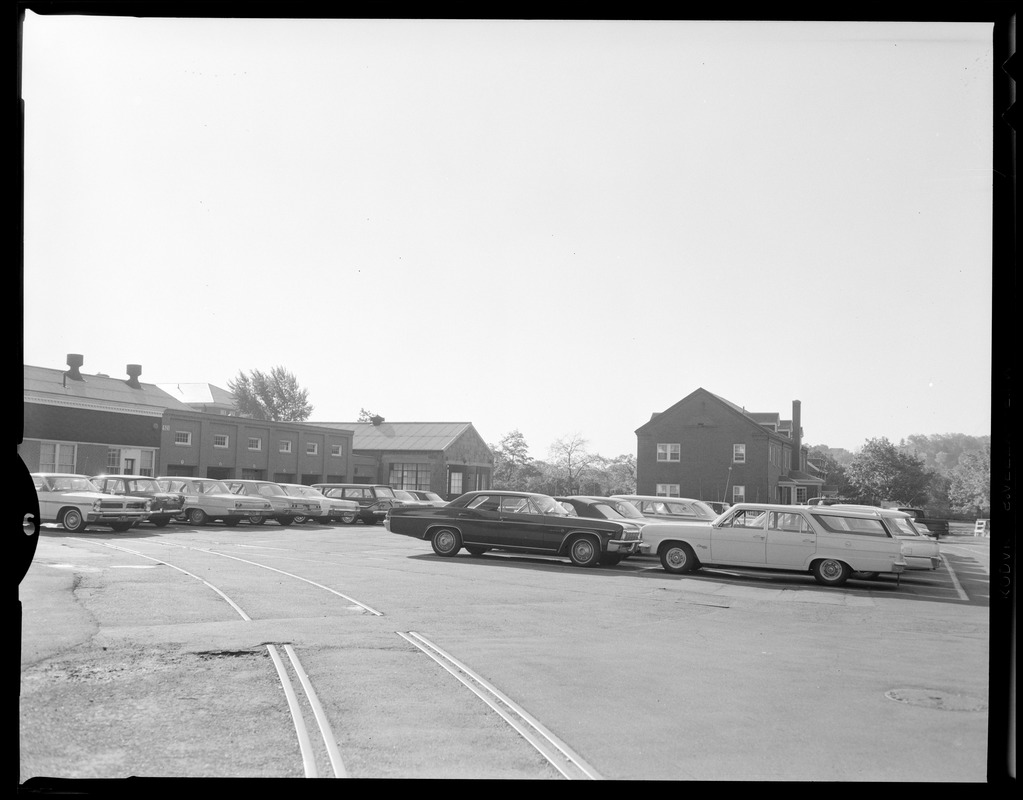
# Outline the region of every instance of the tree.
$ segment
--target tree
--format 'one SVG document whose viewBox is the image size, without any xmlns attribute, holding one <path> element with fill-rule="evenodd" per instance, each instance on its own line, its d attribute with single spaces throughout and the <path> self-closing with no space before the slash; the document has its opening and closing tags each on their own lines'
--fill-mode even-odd
<svg viewBox="0 0 1023 800">
<path fill-rule="evenodd" d="M 887 500 L 910 506 L 922 504 L 926 499 L 930 476 L 925 470 L 920 460 L 899 450 L 886 438 L 869 439 L 853 460 L 848 470 L 850 484 L 855 490 L 857 498 L 875 505 Z"/>
<path fill-rule="evenodd" d="M 274 366 L 268 374 L 255 369 L 248 374 L 241 370 L 236 380 L 228 380 L 228 387 L 233 394 L 240 414 L 254 419 L 274 421 L 302 421 L 307 420 L 314 408 L 307 402 L 308 392 L 300 387 L 295 376 L 280 366 Z"/>
<path fill-rule="evenodd" d="M 488 445 L 494 455 L 493 486 L 498 489 L 519 490 L 524 488 L 525 482 L 533 471 L 531 467 L 533 460 L 529 455 L 528 448 L 525 438 L 519 430 L 513 430 L 503 436 L 497 445 L 492 444 Z"/>
<path fill-rule="evenodd" d="M 961 454 L 958 462 L 952 470 L 948 495 L 951 508 L 955 511 L 972 514 L 976 516 L 988 516 L 990 512 L 990 447 L 988 444 L 979 452 Z"/>
<path fill-rule="evenodd" d="M 577 433 L 572 435 L 558 439 L 551 445 L 549 455 L 553 472 L 555 490 L 559 495 L 563 492 L 567 494 L 578 493 L 583 477 L 599 457 L 588 452 L 586 448 L 588 441 Z"/>
<path fill-rule="evenodd" d="M 844 454 L 848 455 L 851 462 L 852 455 L 845 451 L 838 448 L 830 448 L 826 445 L 815 445 L 808 448 L 808 458 L 815 463 L 822 472 L 825 480 L 822 490 L 836 493 L 838 497 L 847 498 L 852 497 L 856 490 L 850 486 L 847 468 L 838 460 Z"/>
<path fill-rule="evenodd" d="M 384 419 L 373 412 L 368 410 L 361 407 L 357 422 L 372 422 L 375 417 L 379 417 L 382 421 Z"/>
</svg>

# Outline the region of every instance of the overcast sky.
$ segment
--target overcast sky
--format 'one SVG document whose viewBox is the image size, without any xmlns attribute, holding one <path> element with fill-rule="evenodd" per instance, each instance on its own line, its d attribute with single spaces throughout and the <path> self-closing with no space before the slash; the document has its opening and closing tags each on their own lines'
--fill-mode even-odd
<svg viewBox="0 0 1023 800">
<path fill-rule="evenodd" d="M 793 399 L 801 400 L 805 442 L 855 450 L 869 438 L 943 433 L 990 434 L 992 128 L 992 25 L 988 23 L 854 23 L 169 20 L 38 16 L 28 12 L 24 24 L 25 175 L 24 362 L 63 370 L 67 353 L 84 354 L 83 372 L 124 376 L 127 363 L 141 363 L 146 383 L 204 382 L 224 387 L 240 371 L 285 366 L 309 392 L 313 421 L 352 421 L 364 407 L 392 421 L 470 421 L 488 443 L 518 429 L 539 459 L 557 438 L 580 435 L 602 456 L 636 453 L 635 429 L 700 386 L 752 411 L 790 413 Z"/>
</svg>

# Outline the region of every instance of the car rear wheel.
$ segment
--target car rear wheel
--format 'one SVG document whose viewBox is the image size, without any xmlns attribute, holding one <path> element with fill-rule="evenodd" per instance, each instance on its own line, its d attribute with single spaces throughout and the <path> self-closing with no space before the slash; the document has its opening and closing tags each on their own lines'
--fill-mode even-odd
<svg viewBox="0 0 1023 800">
<path fill-rule="evenodd" d="M 461 546 L 461 536 L 457 531 L 450 529 L 442 528 L 433 533 L 431 540 L 432 548 L 437 555 L 448 557 L 453 556 L 457 553 Z"/>
<path fill-rule="evenodd" d="M 63 527 L 68 531 L 73 533 L 77 533 L 86 530 L 87 522 L 81 512 L 77 509 L 68 509 L 64 514 L 61 521 Z"/>
<path fill-rule="evenodd" d="M 266 519 L 263 515 L 250 515 L 246 518 L 248 522 L 253 525 L 262 525 L 265 523 Z"/>
<path fill-rule="evenodd" d="M 465 549 L 473 556 L 479 556 L 487 552 L 490 548 L 482 546 L 474 545 L 465 545 Z"/>
<path fill-rule="evenodd" d="M 671 543 L 661 548 L 659 555 L 663 570 L 673 574 L 682 574 L 694 571 L 698 566 L 698 561 L 690 545 L 685 542 Z"/>
<path fill-rule="evenodd" d="M 357 519 L 357 515 L 353 512 L 346 512 L 341 515 L 341 522 L 346 525 L 350 525 L 355 524 Z"/>
<path fill-rule="evenodd" d="M 588 536 L 580 536 L 573 540 L 569 546 L 569 556 L 573 564 L 580 567 L 591 567 L 597 564 L 601 556 L 601 552 L 598 545 L 595 540 Z"/>
<path fill-rule="evenodd" d="M 839 586 L 843 584 L 848 580 L 851 571 L 846 564 L 836 559 L 822 559 L 815 562 L 812 566 L 812 572 L 815 579 L 819 584 L 826 586 Z"/>
<path fill-rule="evenodd" d="M 201 508 L 191 508 L 187 513 L 186 517 L 189 523 L 193 525 L 204 525 L 209 520 L 207 515 Z"/>
<path fill-rule="evenodd" d="M 296 524 L 300 525 L 312 520 L 312 518 L 304 515 L 300 515 L 294 517 L 292 521 Z"/>
<path fill-rule="evenodd" d="M 289 526 L 298 519 L 297 517 L 285 516 L 278 516 L 276 519 L 281 526 Z"/>
</svg>

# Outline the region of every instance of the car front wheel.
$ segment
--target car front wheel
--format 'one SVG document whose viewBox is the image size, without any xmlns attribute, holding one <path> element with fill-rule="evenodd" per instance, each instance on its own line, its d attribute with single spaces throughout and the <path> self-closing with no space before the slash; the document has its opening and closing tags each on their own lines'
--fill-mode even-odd
<svg viewBox="0 0 1023 800">
<path fill-rule="evenodd" d="M 87 521 L 78 509 L 69 509 L 63 514 L 62 523 L 63 527 L 69 532 L 76 533 L 83 531 L 87 525 Z"/>
<path fill-rule="evenodd" d="M 680 574 L 691 572 L 696 569 L 698 564 L 697 559 L 690 545 L 684 543 L 671 543 L 660 550 L 659 556 L 663 569 L 669 573 Z"/>
<path fill-rule="evenodd" d="M 812 564 L 812 572 L 815 579 L 819 584 L 826 586 L 839 586 L 845 583 L 848 579 L 850 575 L 850 570 L 848 566 L 842 562 L 836 559 L 822 559 Z"/>
<path fill-rule="evenodd" d="M 264 516 L 260 515 L 250 515 L 246 518 L 248 522 L 253 525 L 263 525 L 266 520 Z"/>
<path fill-rule="evenodd" d="M 591 567 L 597 564 L 601 556 L 601 552 L 595 540 L 587 536 L 581 536 L 572 541 L 569 547 L 569 556 L 573 564 L 580 567 Z"/>
<path fill-rule="evenodd" d="M 304 524 L 313 518 L 302 515 L 294 517 L 292 521 L 298 525 Z"/>
<path fill-rule="evenodd" d="M 160 517 L 152 520 L 156 527 L 161 528 L 166 527 L 170 522 L 172 518 L 166 517 Z"/>
<path fill-rule="evenodd" d="M 433 535 L 431 540 L 432 548 L 437 555 L 448 557 L 453 556 L 457 553 L 461 546 L 461 538 L 459 533 L 451 529 L 445 529 L 443 528 L 436 531 Z"/>
<path fill-rule="evenodd" d="M 341 522 L 346 525 L 350 525 L 354 524 L 357 520 L 357 515 L 353 512 L 347 512 L 341 515 Z"/>
<path fill-rule="evenodd" d="M 208 518 L 205 512 L 199 508 L 193 508 L 188 511 L 186 516 L 189 523 L 193 525 L 204 525 L 207 521 Z"/>
</svg>

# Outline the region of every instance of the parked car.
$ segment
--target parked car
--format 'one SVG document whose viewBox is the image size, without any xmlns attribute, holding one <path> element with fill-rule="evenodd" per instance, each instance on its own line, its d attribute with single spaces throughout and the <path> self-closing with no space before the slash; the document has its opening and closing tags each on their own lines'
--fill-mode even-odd
<svg viewBox="0 0 1023 800">
<path fill-rule="evenodd" d="M 179 492 L 170 492 L 162 490 L 153 477 L 137 475 L 125 475 L 100 475 L 92 476 L 91 480 L 98 487 L 99 491 L 110 494 L 148 498 L 151 502 L 150 512 L 146 521 L 151 522 L 158 527 L 165 527 L 174 519 L 184 519 L 184 495 Z"/>
<path fill-rule="evenodd" d="M 412 490 L 410 489 L 405 491 L 418 501 L 423 501 L 432 506 L 441 506 L 446 505 L 448 501 L 435 492 L 422 490 Z"/>
<path fill-rule="evenodd" d="M 273 510 L 272 517 L 264 516 L 248 519 L 251 524 L 261 525 L 269 518 L 274 518 L 281 526 L 289 526 L 299 518 L 304 521 L 320 513 L 320 504 L 309 499 L 289 495 L 280 484 L 275 482 L 250 479 L 229 479 L 224 481 L 231 492 L 237 495 L 261 498 L 269 502 Z"/>
<path fill-rule="evenodd" d="M 644 516 L 662 520 L 683 521 L 711 521 L 719 515 L 703 501 L 689 498 L 640 495 L 619 495 L 611 496 L 616 499 L 626 500 L 632 503 Z"/>
<path fill-rule="evenodd" d="M 634 528 L 641 536 L 647 525 L 658 525 L 662 523 L 645 518 L 632 506 L 625 501 L 616 501 L 603 497 L 575 496 L 558 496 L 554 498 L 571 515 L 593 519 L 603 519 L 617 521 L 628 528 Z M 601 558 L 601 563 L 613 565 L 618 563 L 628 555 L 609 554 Z M 615 506 L 619 504 L 627 505 L 631 512 L 628 516 Z"/>
<path fill-rule="evenodd" d="M 924 509 L 912 507 L 903 507 L 899 506 L 895 510 L 908 514 L 913 520 L 918 529 L 926 530 L 928 533 L 936 538 L 950 535 L 950 527 L 948 519 L 933 517 L 927 514 Z"/>
<path fill-rule="evenodd" d="M 337 498 L 328 498 L 319 490 L 311 486 L 295 484 L 280 484 L 287 494 L 314 502 L 319 504 L 319 510 L 315 516 L 307 517 L 300 515 L 294 518 L 295 524 L 302 524 L 309 521 L 316 521 L 322 523 L 327 523 L 338 520 L 345 524 L 352 524 L 356 521 L 359 509 L 358 503 Z"/>
<path fill-rule="evenodd" d="M 717 514 L 723 513 L 731 507 L 730 503 L 722 501 L 718 501 L 704 500 L 703 502 L 713 510 Z"/>
<path fill-rule="evenodd" d="M 321 483 L 312 485 L 321 491 L 328 497 L 335 497 L 357 502 L 361 508 L 358 517 L 364 524 L 376 524 L 382 522 L 390 508 L 399 506 L 403 503 L 396 497 L 392 488 L 385 485 L 365 484 L 329 483 Z"/>
<path fill-rule="evenodd" d="M 638 527 L 628 522 L 587 518 L 571 515 L 552 497 L 537 493 L 488 490 L 467 492 L 442 507 L 393 507 L 387 513 L 384 524 L 387 531 L 430 541 L 435 554 L 447 557 L 454 556 L 463 546 L 471 555 L 478 556 L 492 549 L 523 553 L 566 556 L 577 566 L 590 567 L 598 563 L 611 564 L 636 551 L 642 541 Z"/>
<path fill-rule="evenodd" d="M 642 552 L 657 556 L 666 571 L 678 574 L 689 573 L 703 566 L 735 566 L 776 571 L 809 572 L 820 585 L 841 586 L 855 573 L 870 572 L 900 574 L 907 568 L 900 543 L 883 517 L 871 511 L 835 507 L 739 503 L 710 523 L 690 522 L 659 525 L 644 529 Z"/>
<path fill-rule="evenodd" d="M 860 509 L 874 512 L 885 518 L 896 538 L 900 541 L 903 555 L 906 561 L 907 569 L 922 570 L 935 570 L 941 565 L 940 546 L 936 537 L 932 538 L 922 532 L 917 528 L 911 515 L 900 510 L 853 504 L 837 504 L 829 507 L 834 508 Z M 877 572 L 857 573 L 857 577 L 877 578 Z"/>
<path fill-rule="evenodd" d="M 241 496 L 232 493 L 225 482 L 215 479 L 166 476 L 157 476 L 157 483 L 163 490 L 183 493 L 185 498 L 184 511 L 186 521 L 193 525 L 203 525 L 211 521 L 219 520 L 231 527 L 238 525 L 244 518 L 250 521 L 273 516 L 273 508 L 269 501 L 261 498 Z"/>
<path fill-rule="evenodd" d="M 146 498 L 114 495 L 102 492 L 87 476 L 68 473 L 31 473 L 39 504 L 40 522 L 57 522 L 66 530 L 73 533 L 83 532 L 89 524 L 109 527 L 118 532 L 124 532 L 147 517 L 151 502 Z"/>
</svg>

